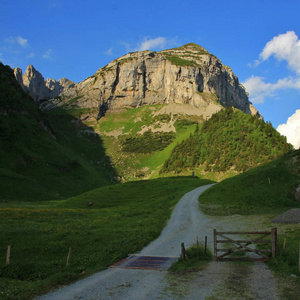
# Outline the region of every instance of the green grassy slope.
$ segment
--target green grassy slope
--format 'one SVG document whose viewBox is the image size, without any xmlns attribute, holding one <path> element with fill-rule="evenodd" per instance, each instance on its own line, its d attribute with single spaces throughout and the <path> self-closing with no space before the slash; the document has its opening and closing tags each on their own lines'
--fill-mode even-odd
<svg viewBox="0 0 300 300">
<path fill-rule="evenodd" d="M 113 185 L 100 188 L 66 200 L 29 203 L 29 202 L 0 203 L 0 299 L 26 299 L 37 293 L 45 292 L 50 288 L 79 279 L 103 269 L 129 254 L 140 250 L 159 235 L 171 213 L 172 209 L 183 194 L 197 187 L 212 182 L 194 177 L 178 177 L 174 178 L 163 178 L 147 181 L 139 181 Z M 5 266 L 6 245 L 11 245 L 11 265 Z M 70 266 L 66 268 L 66 259 L 69 247 L 72 247 Z M 93 202 L 93 206 L 88 206 L 88 202 Z"/>
<path fill-rule="evenodd" d="M 94 131 L 99 132 L 109 155 L 119 175 L 124 181 L 133 180 L 138 180 L 142 178 L 153 178 L 158 177 L 158 173 L 165 160 L 169 157 L 173 148 L 184 139 L 186 139 L 196 129 L 196 123 L 203 121 L 200 117 L 190 116 L 178 114 L 164 113 L 158 113 L 164 105 L 151 105 L 116 113 L 108 114 L 99 120 L 98 124 L 94 124 Z M 161 138 L 172 136 L 168 143 L 162 144 L 160 150 L 156 150 L 150 145 L 154 136 Z M 149 134 L 151 130 L 161 132 Z M 164 132 L 172 127 L 174 131 Z M 138 142 L 139 148 L 135 147 Z M 141 133 L 144 128 L 145 133 Z"/>
<path fill-rule="evenodd" d="M 300 273 L 298 268 L 299 256 L 300 229 L 298 224 L 275 224 L 271 222 L 274 217 L 292 208 L 300 208 L 300 201 L 295 199 L 294 193 L 300 182 L 300 149 L 269 163 L 248 171 L 235 177 L 224 180 L 203 193 L 199 198 L 201 210 L 205 213 L 211 215 L 230 215 L 237 214 L 245 216 L 253 215 L 257 220 L 263 218 L 265 223 L 268 228 L 278 226 L 278 258 L 272 259 L 269 264 L 277 273 L 286 277 L 291 285 L 289 289 L 285 291 L 284 299 L 298 299 L 299 294 L 296 292 L 300 287 Z M 296 274 L 296 280 L 291 279 L 290 274 Z M 285 250 L 283 248 L 284 238 L 287 241 Z"/>
<path fill-rule="evenodd" d="M 222 215 L 243 214 L 247 215 L 252 214 L 279 213 L 294 207 L 300 207 L 299 201 L 296 201 L 293 193 L 300 181 L 300 151 L 297 150 L 278 159 L 228 179 L 224 180 L 201 195 L 200 201 L 204 213 L 218 215 Z"/>
<path fill-rule="evenodd" d="M 110 173 L 113 173 L 109 160 L 106 156 L 100 138 L 96 136 L 79 135 L 82 129 L 87 127 L 63 111 L 55 110 L 47 114 L 40 112 L 34 102 L 22 89 L 16 81 L 11 69 L 0 64 L 0 173 L 0 201 L 17 200 L 30 200 L 53 199 L 79 194 L 85 191 L 111 183 Z"/>
</svg>

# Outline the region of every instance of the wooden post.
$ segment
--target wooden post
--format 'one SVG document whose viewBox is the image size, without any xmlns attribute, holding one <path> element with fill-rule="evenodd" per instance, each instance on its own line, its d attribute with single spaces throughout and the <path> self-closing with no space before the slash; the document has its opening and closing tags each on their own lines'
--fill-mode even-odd
<svg viewBox="0 0 300 300">
<path fill-rule="evenodd" d="M 213 232 L 214 234 L 214 261 L 217 261 L 217 232 L 215 228 Z"/>
<path fill-rule="evenodd" d="M 286 238 L 284 238 L 283 249 L 284 250 L 285 250 L 286 244 Z"/>
<path fill-rule="evenodd" d="M 299 243 L 299 272 L 300 270 L 300 241 Z"/>
<path fill-rule="evenodd" d="M 66 267 L 68 267 L 70 260 L 72 249 L 70 246 L 67 258 Z"/>
<path fill-rule="evenodd" d="M 6 265 L 9 265 L 10 263 L 10 256 L 11 246 L 9 245 L 7 246 L 6 261 Z"/>
<path fill-rule="evenodd" d="M 269 184 L 270 186 L 271 182 L 270 177 L 269 179 L 268 177 Z"/>
<path fill-rule="evenodd" d="M 275 226 L 274 229 L 273 227 L 271 231 L 272 237 L 272 257 L 275 258 L 277 257 L 277 229 Z"/>
<path fill-rule="evenodd" d="M 184 244 L 185 243 L 181 243 L 181 258 L 184 260 L 186 260 L 186 252 Z"/>
<path fill-rule="evenodd" d="M 199 259 L 199 244 L 198 235 L 197 238 L 197 256 Z"/>
<path fill-rule="evenodd" d="M 205 236 L 205 260 L 207 257 L 207 236 Z"/>
</svg>

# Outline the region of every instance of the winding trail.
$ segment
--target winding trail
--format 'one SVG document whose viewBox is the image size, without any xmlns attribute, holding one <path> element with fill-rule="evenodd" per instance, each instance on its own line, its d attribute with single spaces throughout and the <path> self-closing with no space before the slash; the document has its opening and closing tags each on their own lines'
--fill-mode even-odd
<svg viewBox="0 0 300 300">
<path fill-rule="evenodd" d="M 170 278 L 167 271 L 133 269 L 111 268 L 50 293 L 37 298 L 41 300 L 63 300 L 80 299 L 84 300 L 99 299 L 133 300 L 138 299 L 178 299 L 203 299 L 213 295 L 218 299 L 242 299 L 262 299 L 279 299 L 276 288 L 277 284 L 271 273 L 264 264 L 254 264 L 247 266 L 247 277 L 241 276 L 248 282 L 242 282 L 238 272 L 246 273 L 244 269 L 238 270 L 239 266 L 226 263 L 219 263 L 211 262 L 203 273 L 199 272 L 179 282 L 175 279 Z M 206 234 L 208 238 L 208 245 L 212 248 L 212 230 L 220 225 L 223 221 L 207 217 L 198 210 L 198 196 L 213 184 L 197 188 L 186 194 L 180 199 L 173 212 L 171 218 L 159 237 L 142 250 L 138 255 L 152 256 L 179 257 L 181 243 L 184 242 L 187 248 L 196 242 L 197 235 L 201 240 Z M 263 274 L 264 278 L 268 278 L 267 282 L 261 279 L 256 280 L 257 274 Z M 231 286 L 243 287 L 243 290 L 232 290 Z M 232 280 L 233 284 L 226 282 Z"/>
</svg>

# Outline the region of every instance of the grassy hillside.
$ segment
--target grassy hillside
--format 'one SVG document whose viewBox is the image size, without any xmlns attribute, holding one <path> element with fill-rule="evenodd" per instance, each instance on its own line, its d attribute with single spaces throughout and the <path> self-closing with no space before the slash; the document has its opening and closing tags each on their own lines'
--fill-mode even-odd
<svg viewBox="0 0 300 300">
<path fill-rule="evenodd" d="M 12 70 L 0 63 L 0 183 L 0 201 L 19 200 L 38 200 L 62 198 L 68 196 L 75 195 L 94 188 L 110 184 L 113 176 L 113 170 L 103 148 L 102 142 L 97 135 L 80 135 L 81 131 L 87 127 L 62 110 L 54 110 L 47 114 L 40 112 L 30 97 L 24 92 L 15 79 Z"/>
<path fill-rule="evenodd" d="M 165 162 L 160 173 L 179 173 L 185 170 L 202 170 L 215 173 L 233 171 L 242 172 L 272 160 L 286 153 L 292 149 L 292 146 L 286 142 L 286 138 L 282 136 L 268 123 L 253 116 L 248 115 L 238 110 L 227 108 L 213 115 L 212 118 L 205 122 L 201 128 L 197 128 L 194 134 L 174 148 L 169 158 Z"/>
<path fill-rule="evenodd" d="M 216 215 L 225 215 L 240 214 L 247 215 L 252 214 L 279 213 L 294 207 L 300 207 L 300 202 L 295 200 L 293 193 L 300 182 L 300 151 L 298 150 L 288 154 L 276 160 L 253 169 L 228 179 L 224 180 L 207 191 L 201 196 L 200 200 L 202 207 L 204 213 Z"/>
<path fill-rule="evenodd" d="M 99 122 L 94 124 L 94 130 L 100 134 L 107 152 L 113 163 L 120 177 L 123 181 L 144 179 L 157 177 L 159 170 L 172 151 L 176 144 L 187 138 L 195 129 L 197 124 L 203 120 L 199 117 L 186 115 L 178 113 L 164 112 L 164 105 L 150 105 L 121 112 L 108 114 L 99 120 Z"/>
<path fill-rule="evenodd" d="M 192 177 L 178 177 L 174 178 L 165 178 L 146 181 L 139 181 L 113 185 L 94 190 L 67 200 L 39 202 L 22 202 L 0 203 L 0 299 L 26 299 L 37 293 L 45 292 L 50 288 L 79 279 L 103 269 L 131 253 L 135 253 L 140 250 L 159 235 L 171 213 L 172 209 L 183 194 L 197 187 L 211 182 Z M 11 265 L 5 266 L 6 245 L 11 245 Z M 66 269 L 66 259 L 69 247 L 72 247 L 70 266 Z M 93 202 L 93 206 L 88 206 L 89 202 Z M 177 249 L 180 253 L 180 244 Z"/>
<path fill-rule="evenodd" d="M 295 274 L 299 277 L 292 284 L 296 285 L 284 294 L 287 299 L 295 299 L 299 296 L 296 292 L 300 287 L 300 273 L 298 268 L 299 254 L 300 229 L 298 224 L 275 224 L 271 222 L 274 217 L 292 208 L 300 208 L 300 201 L 295 199 L 294 193 L 296 189 L 300 184 L 300 150 L 296 150 L 274 161 L 248 171 L 235 177 L 224 180 L 203 193 L 199 198 L 201 210 L 206 214 L 213 215 L 243 215 L 244 219 L 248 216 L 253 215 L 254 220 L 258 220 L 263 219 L 266 227 L 269 228 L 277 226 L 279 243 L 278 247 L 279 251 L 277 259 L 272 260 L 269 264 L 275 271 L 282 275 L 290 277 L 291 274 Z M 285 237 L 287 241 L 286 248 L 283 250 L 283 243 Z"/>
</svg>

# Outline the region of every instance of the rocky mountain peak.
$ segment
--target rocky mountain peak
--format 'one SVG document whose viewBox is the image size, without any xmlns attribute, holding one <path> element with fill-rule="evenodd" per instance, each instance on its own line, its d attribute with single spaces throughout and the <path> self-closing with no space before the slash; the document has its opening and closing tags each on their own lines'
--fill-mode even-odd
<svg viewBox="0 0 300 300">
<path fill-rule="evenodd" d="M 57 105 L 69 104 L 78 108 L 90 108 L 95 117 L 100 118 L 107 112 L 153 104 L 188 104 L 199 110 L 207 110 L 215 112 L 224 107 L 232 106 L 250 114 L 261 116 L 249 101 L 247 93 L 230 67 L 223 65 L 219 59 L 197 44 L 190 43 L 180 47 L 156 52 L 150 51 L 132 52 L 114 60 L 106 66 L 101 68 L 93 75 L 71 88 L 64 91 L 61 95 L 60 99 L 56 99 L 52 104 Z"/>
<path fill-rule="evenodd" d="M 25 91 L 29 93 L 36 103 L 37 102 L 43 99 L 50 99 L 56 97 L 64 91 L 64 89 L 72 87 L 76 84 L 68 80 L 69 79 L 64 78 L 57 81 L 54 79 L 49 79 L 49 78 L 45 80 L 41 73 L 35 69 L 33 65 L 29 65 L 26 69 L 24 74 L 22 73 L 22 69 L 18 68 L 14 68 L 14 74 L 16 79 Z"/>
<path fill-rule="evenodd" d="M 53 98 L 49 101 L 42 104 L 42 109 L 49 109 L 54 106 L 63 106 L 73 108 L 88 108 L 91 112 L 92 117 L 100 119 L 106 112 L 110 112 L 152 104 L 189 104 L 196 110 L 203 111 L 203 116 L 210 115 L 224 107 L 235 107 L 249 114 L 261 116 L 249 101 L 247 93 L 230 67 L 223 65 L 219 59 L 204 48 L 194 43 L 190 43 L 183 46 L 158 52 L 148 51 L 132 52 L 114 60 L 80 83 L 76 84 L 65 78 L 59 80 L 49 79 L 45 81 L 43 77 L 32 65 L 28 66 L 24 74 L 19 68 L 15 68 L 15 76 L 23 88 L 31 94 L 35 101 Z"/>
</svg>

